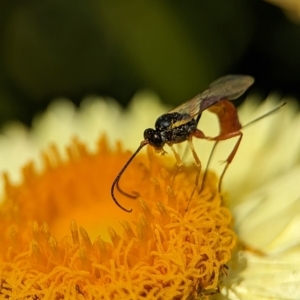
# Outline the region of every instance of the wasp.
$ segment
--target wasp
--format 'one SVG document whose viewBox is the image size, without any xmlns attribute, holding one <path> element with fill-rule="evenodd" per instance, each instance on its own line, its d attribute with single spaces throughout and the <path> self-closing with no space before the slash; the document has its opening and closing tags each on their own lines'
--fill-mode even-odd
<svg viewBox="0 0 300 300">
<path fill-rule="evenodd" d="M 201 171 L 201 162 L 194 148 L 192 140 L 194 138 L 210 140 L 215 142 L 212 152 L 213 152 L 218 142 L 232 138 L 237 137 L 237 140 L 231 152 L 225 161 L 225 165 L 219 179 L 219 191 L 221 187 L 222 180 L 229 165 L 232 162 L 241 142 L 243 135 L 241 131 L 242 127 L 239 121 L 237 109 L 231 101 L 241 96 L 254 82 L 254 77 L 247 75 L 228 75 L 220 78 L 210 84 L 209 88 L 190 100 L 161 116 L 156 120 L 154 128 L 149 128 L 144 131 L 144 139 L 120 171 L 113 182 L 111 189 L 111 195 L 115 203 L 124 211 L 131 212 L 132 209 L 129 210 L 120 205 L 115 196 L 115 188 L 124 195 L 131 198 L 137 198 L 137 196 L 126 193 L 120 188 L 119 183 L 121 177 L 128 166 L 144 146 L 148 144 L 155 148 L 156 152 L 165 153 L 164 146 L 168 145 L 174 153 L 178 170 L 182 167 L 183 163 L 180 157 L 172 145 L 188 141 L 197 169 L 197 173 L 194 187 L 190 199 L 192 198 L 198 184 Z M 201 130 L 197 128 L 202 112 L 206 110 L 216 114 L 219 122 L 220 130 L 218 135 L 214 137 L 207 137 Z M 262 116 L 247 124 L 248 125 L 272 113 L 280 108 L 284 103 Z"/>
</svg>

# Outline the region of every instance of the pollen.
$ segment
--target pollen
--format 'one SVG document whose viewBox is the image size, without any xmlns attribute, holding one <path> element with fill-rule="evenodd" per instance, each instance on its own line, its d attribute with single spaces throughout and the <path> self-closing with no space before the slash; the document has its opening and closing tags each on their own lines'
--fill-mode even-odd
<svg viewBox="0 0 300 300">
<path fill-rule="evenodd" d="M 212 173 L 208 172 L 205 181 L 198 186 L 191 200 L 191 193 L 194 187 L 197 170 L 195 166 L 184 166 L 179 172 L 167 156 L 158 155 L 148 147 L 147 153 L 140 153 L 127 169 L 120 181 L 121 189 L 136 196 L 135 200 L 116 192 L 117 199 L 124 207 L 132 209 L 132 213 L 123 212 L 113 201 L 110 195 L 110 190 L 112 182 L 130 155 L 120 144 L 112 151 L 105 137 L 99 140 L 96 152 L 90 152 L 83 143 L 75 138 L 66 150 L 67 158 L 63 158 L 54 145 L 42 153 L 43 169 L 38 171 L 32 163 L 28 163 L 22 170 L 22 181 L 18 184 L 13 184 L 6 173 L 2 175 L 5 183 L 4 196 L 0 208 L 0 245 L 0 296 L 7 299 L 193 299 L 211 295 L 212 291 L 217 292 L 222 285 L 222 279 L 226 274 L 226 269 L 236 242 L 236 236 L 232 229 L 232 218 L 230 212 L 224 205 L 217 189 L 219 179 Z"/>
</svg>

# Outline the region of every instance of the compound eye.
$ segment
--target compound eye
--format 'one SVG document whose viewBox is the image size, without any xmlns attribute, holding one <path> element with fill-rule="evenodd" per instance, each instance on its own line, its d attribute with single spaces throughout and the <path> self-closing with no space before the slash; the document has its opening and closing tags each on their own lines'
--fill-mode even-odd
<svg viewBox="0 0 300 300">
<path fill-rule="evenodd" d="M 150 145 L 154 146 L 155 148 L 159 148 L 163 147 L 164 143 L 162 139 L 160 134 L 156 131 L 153 129 L 149 128 L 144 131 L 144 139 L 148 141 Z"/>
</svg>

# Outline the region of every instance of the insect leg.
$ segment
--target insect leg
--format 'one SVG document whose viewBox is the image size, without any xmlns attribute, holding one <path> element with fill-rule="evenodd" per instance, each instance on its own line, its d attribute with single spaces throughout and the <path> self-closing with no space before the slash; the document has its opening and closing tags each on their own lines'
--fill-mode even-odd
<svg viewBox="0 0 300 300">
<path fill-rule="evenodd" d="M 203 185 L 205 181 L 207 173 L 207 171 L 213 156 L 213 154 L 219 141 L 216 141 L 214 144 L 208 159 L 204 173 L 202 180 L 201 187 L 199 191 L 199 194 L 202 191 Z M 201 130 L 197 129 L 192 135 L 193 136 L 200 139 L 207 139 L 207 138 Z"/>
<path fill-rule="evenodd" d="M 174 175 L 172 179 L 171 185 L 173 185 L 175 178 L 181 169 L 183 165 L 183 163 L 178 153 L 174 148 L 173 145 L 169 145 L 175 157 L 176 161 L 176 169 Z"/>
<path fill-rule="evenodd" d="M 226 164 L 220 176 L 220 178 L 218 188 L 220 192 L 221 188 L 222 181 L 226 171 L 227 170 L 229 165 L 232 161 L 238 149 L 242 139 L 243 135 L 244 134 L 240 131 L 235 131 L 237 132 L 232 132 L 227 134 L 221 135 L 214 137 L 205 137 L 205 139 L 213 141 L 216 141 L 217 144 L 220 141 L 229 139 L 235 137 L 239 136 L 238 137 L 237 141 L 234 147 L 229 155 L 225 161 Z"/>
<path fill-rule="evenodd" d="M 204 183 L 206 179 L 208 169 L 212 160 L 212 159 L 214 152 L 215 151 L 219 141 L 216 141 L 213 146 L 212 148 L 208 159 L 207 162 L 203 176 L 201 186 L 201 191 L 200 189 L 199 194 L 202 190 Z"/>
<path fill-rule="evenodd" d="M 188 140 L 189 146 L 193 155 L 197 169 L 197 173 L 193 190 L 190 197 L 186 210 L 188 210 L 189 204 L 194 194 L 199 182 L 199 179 L 201 171 L 201 166 L 202 168 L 201 162 L 194 148 L 194 146 L 192 142 L 192 136 L 190 136 Z"/>
<path fill-rule="evenodd" d="M 239 137 L 232 151 L 226 160 L 226 164 L 224 168 L 220 177 L 218 189 L 221 190 L 221 186 L 223 178 L 227 169 L 229 165 L 232 161 L 238 149 L 244 133 L 240 132 L 238 134 Z"/>
<path fill-rule="evenodd" d="M 201 130 L 197 129 L 196 130 L 196 131 L 191 134 L 197 138 L 205 138 L 205 136 L 203 132 Z M 188 151 L 190 147 L 186 147 L 183 154 L 182 158 L 183 162 L 185 158 L 188 153 Z M 197 124 L 198 124 L 201 114 L 197 117 Z"/>
</svg>

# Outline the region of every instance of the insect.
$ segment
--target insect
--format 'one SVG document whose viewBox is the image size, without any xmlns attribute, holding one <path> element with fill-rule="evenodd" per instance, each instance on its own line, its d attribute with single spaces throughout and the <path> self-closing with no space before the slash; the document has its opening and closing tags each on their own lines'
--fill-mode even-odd
<svg viewBox="0 0 300 300">
<path fill-rule="evenodd" d="M 229 165 L 232 161 L 237 151 L 243 136 L 241 129 L 242 127 L 239 121 L 237 111 L 235 107 L 230 100 L 234 100 L 243 94 L 254 82 L 254 78 L 247 75 L 228 75 L 218 79 L 211 84 L 208 89 L 178 107 L 159 117 L 155 123 L 155 129 L 149 128 L 144 131 L 144 139 L 136 150 L 125 164 L 114 180 L 111 189 L 111 195 L 116 205 L 125 211 L 129 212 L 133 211 L 125 208 L 118 202 L 115 196 L 115 187 L 122 194 L 131 198 L 136 198 L 139 196 L 126 193 L 120 188 L 119 183 L 121 177 L 128 166 L 143 147 L 148 144 L 155 148 L 156 151 L 164 154 L 165 152 L 163 147 L 167 144 L 171 149 L 174 154 L 178 171 L 183 165 L 181 158 L 172 145 L 183 142 L 187 140 L 197 168 L 197 173 L 194 187 L 190 199 L 191 199 L 197 187 L 201 170 L 201 162 L 197 155 L 192 142 L 192 137 L 214 141 L 215 143 L 212 152 L 219 141 L 229 139 L 234 137 L 238 137 L 236 143 L 231 152 L 225 161 L 225 166 L 220 176 L 219 185 L 220 190 L 223 177 Z M 216 114 L 218 118 L 220 126 L 220 131 L 218 135 L 214 137 L 207 137 L 197 126 L 202 114 L 206 110 Z M 266 114 L 269 114 L 278 109 L 277 108 Z M 255 120 L 263 118 L 265 115 Z"/>
</svg>

